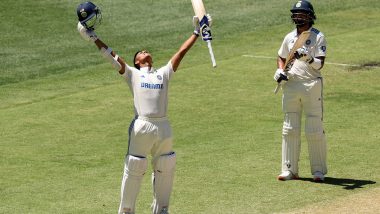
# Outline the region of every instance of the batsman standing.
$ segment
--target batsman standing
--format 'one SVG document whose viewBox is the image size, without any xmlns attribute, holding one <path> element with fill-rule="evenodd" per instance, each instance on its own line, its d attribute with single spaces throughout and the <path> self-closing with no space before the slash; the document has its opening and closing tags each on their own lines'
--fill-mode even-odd
<svg viewBox="0 0 380 214">
<path fill-rule="evenodd" d="M 282 103 L 282 107 L 284 114 L 284 118 L 282 134 L 282 171 L 278 178 L 280 180 L 289 180 L 298 178 L 298 165 L 300 153 L 301 123 L 302 111 L 304 112 L 305 118 L 305 133 L 308 144 L 311 172 L 315 181 L 323 181 L 324 177 L 327 172 L 326 159 L 327 148 L 326 147 L 326 139 L 323 124 L 323 98 L 322 94 L 323 86 L 321 71 L 326 55 L 326 41 L 324 35 L 318 30 L 312 27 L 316 18 L 312 4 L 307 1 L 304 0 L 296 2 L 291 10 L 291 17 L 297 28 L 286 35 L 278 52 L 277 64 L 278 68 L 275 73 L 274 78 L 277 82 L 286 81 L 282 86 L 283 90 Z M 303 31 L 309 31 L 311 32 L 303 47 L 296 50 L 294 63 L 289 72 L 284 73 L 285 60 L 298 37 Z"/>
<path fill-rule="evenodd" d="M 95 27 L 101 21 L 101 14 L 99 8 L 89 1 L 79 5 L 77 9 L 77 13 L 79 18 L 78 31 L 83 38 L 88 41 L 94 42 L 104 57 L 109 60 L 114 67 L 126 81 L 133 95 L 135 116 L 130 125 L 129 130 L 129 136 L 128 151 L 125 159 L 124 170 L 121 187 L 121 199 L 118 213 L 129 214 L 135 213 L 135 205 L 143 177 L 146 172 L 148 165 L 148 155 L 152 156 L 151 164 L 154 172 L 152 173 L 153 197 L 152 212 L 155 214 L 167 214 L 169 209 L 169 200 L 172 188 L 176 163 L 176 155 L 173 149 L 172 132 L 170 124 L 167 118 L 168 96 L 168 90 L 169 82 L 184 56 L 196 41 L 199 35 L 199 19 L 193 16 L 193 23 L 195 27 L 194 33 L 183 43 L 178 52 L 174 54 L 167 64 L 159 69 L 154 69 L 153 64 L 152 55 L 146 50 L 138 51 L 135 55 L 133 61 L 134 67 L 130 66 L 100 39 L 97 36 L 94 31 Z M 208 15 L 208 20 L 211 26 L 211 17 Z"/>
</svg>

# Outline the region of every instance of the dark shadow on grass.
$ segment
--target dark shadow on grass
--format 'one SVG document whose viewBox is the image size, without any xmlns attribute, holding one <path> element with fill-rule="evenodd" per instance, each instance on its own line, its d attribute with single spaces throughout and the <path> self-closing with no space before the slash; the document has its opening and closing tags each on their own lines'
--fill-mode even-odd
<svg viewBox="0 0 380 214">
<path fill-rule="evenodd" d="M 316 182 L 311 178 L 300 178 L 297 180 L 313 182 L 316 183 L 333 185 L 342 186 L 343 188 L 344 189 L 349 190 L 353 190 L 358 188 L 362 188 L 366 185 L 369 185 L 377 183 L 375 181 L 367 180 L 360 180 L 343 178 L 339 178 L 325 177 L 325 180 L 322 182 Z"/>
</svg>

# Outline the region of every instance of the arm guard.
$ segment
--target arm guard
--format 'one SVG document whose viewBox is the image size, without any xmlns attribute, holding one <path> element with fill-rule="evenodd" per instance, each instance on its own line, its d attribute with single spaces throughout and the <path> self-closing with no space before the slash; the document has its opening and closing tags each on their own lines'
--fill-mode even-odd
<svg viewBox="0 0 380 214">
<path fill-rule="evenodd" d="M 103 46 L 100 50 L 100 51 L 104 58 L 108 59 L 111 63 L 114 68 L 118 71 L 120 71 L 122 68 L 121 64 L 118 62 L 118 58 L 120 58 L 116 54 L 114 58 L 111 53 L 112 53 L 112 49 L 110 48 L 105 49 Z"/>
</svg>

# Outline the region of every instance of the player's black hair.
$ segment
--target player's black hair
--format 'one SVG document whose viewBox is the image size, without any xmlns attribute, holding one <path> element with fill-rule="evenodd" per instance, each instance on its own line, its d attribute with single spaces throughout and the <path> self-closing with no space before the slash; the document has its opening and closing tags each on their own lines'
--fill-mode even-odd
<svg viewBox="0 0 380 214">
<path fill-rule="evenodd" d="M 140 50 L 136 52 L 133 59 L 133 63 L 135 68 L 140 69 L 140 66 L 139 65 L 135 63 L 136 59 L 136 57 L 141 51 Z"/>
</svg>

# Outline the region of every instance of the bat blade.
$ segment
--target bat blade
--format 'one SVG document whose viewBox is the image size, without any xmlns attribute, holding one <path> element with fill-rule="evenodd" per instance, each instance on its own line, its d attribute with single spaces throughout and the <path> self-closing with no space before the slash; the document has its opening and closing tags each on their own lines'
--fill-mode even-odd
<svg viewBox="0 0 380 214">
<path fill-rule="evenodd" d="M 207 42 L 207 44 L 213 67 L 215 68 L 216 67 L 216 63 L 214 55 L 212 48 L 211 43 L 212 38 L 211 29 L 209 26 L 209 24 L 208 19 L 206 15 L 206 11 L 202 0 L 191 0 L 193 8 L 195 15 L 199 18 L 200 32 L 203 40 Z"/>
<path fill-rule="evenodd" d="M 202 20 L 205 15 L 206 15 L 206 11 L 202 0 L 191 0 L 193 8 L 194 11 L 196 16 L 197 16 L 199 20 Z"/>
<path fill-rule="evenodd" d="M 284 69 L 285 75 L 290 70 L 294 62 L 295 58 L 295 53 L 297 50 L 298 49 L 304 46 L 305 43 L 308 39 L 310 35 L 310 31 L 303 31 L 298 37 L 298 38 L 293 46 L 286 59 Z"/>
<path fill-rule="evenodd" d="M 303 46 L 308 39 L 310 35 L 310 31 L 303 31 L 298 37 L 298 38 L 290 51 L 285 61 L 284 69 L 284 73 L 288 76 L 288 72 L 292 67 L 295 60 L 295 53 L 299 48 L 303 47 Z M 281 83 L 278 83 L 274 91 L 275 95 L 277 93 L 281 85 Z"/>
</svg>

